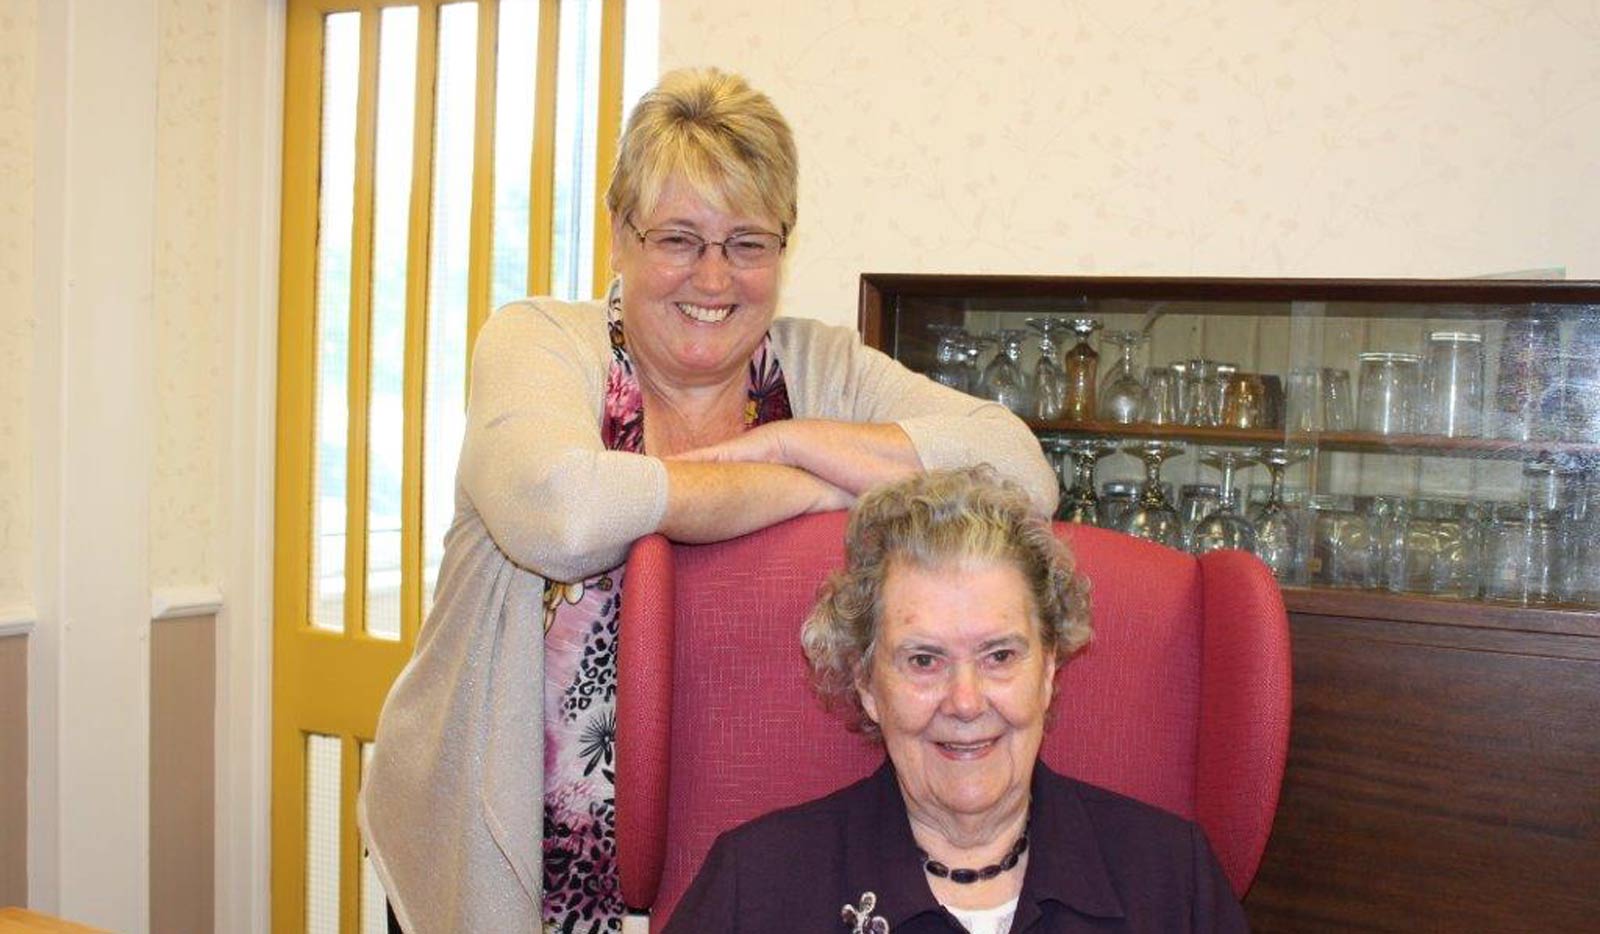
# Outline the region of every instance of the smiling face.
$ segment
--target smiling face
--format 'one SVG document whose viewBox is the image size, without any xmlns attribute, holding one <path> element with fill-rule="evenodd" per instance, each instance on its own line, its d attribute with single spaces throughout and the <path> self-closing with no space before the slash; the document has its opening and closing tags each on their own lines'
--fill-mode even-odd
<svg viewBox="0 0 1600 934">
<path fill-rule="evenodd" d="M 654 260 L 626 224 L 627 217 L 614 220 L 612 234 L 612 265 L 623 281 L 623 321 L 630 351 L 644 379 L 675 388 L 714 385 L 743 377 L 744 368 L 775 316 L 781 265 L 743 270 L 731 266 L 718 246 L 708 246 L 701 257 L 689 266 L 672 266 Z M 690 231 L 706 240 L 719 242 L 737 234 L 756 231 L 779 232 L 780 224 L 769 218 L 727 212 L 712 206 L 679 179 L 671 179 L 664 188 L 658 203 L 647 214 L 630 218 L 639 231 L 668 228 Z"/>
<path fill-rule="evenodd" d="M 936 826 L 992 819 L 1001 823 L 1025 809 L 1053 687 L 1055 659 L 1042 643 L 1038 616 L 1021 570 L 1006 561 L 970 560 L 927 569 L 894 562 L 882 584 L 882 609 L 871 666 L 859 691 L 866 714 L 879 726 L 913 819 Z"/>
</svg>

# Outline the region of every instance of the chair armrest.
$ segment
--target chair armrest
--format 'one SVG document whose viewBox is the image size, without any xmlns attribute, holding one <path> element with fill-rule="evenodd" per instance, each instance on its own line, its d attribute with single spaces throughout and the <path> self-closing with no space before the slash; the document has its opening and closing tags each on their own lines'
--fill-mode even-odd
<svg viewBox="0 0 1600 934">
<path fill-rule="evenodd" d="M 672 546 L 664 536 L 654 534 L 638 540 L 631 548 L 624 574 L 619 621 L 615 789 L 619 872 L 622 899 L 631 909 L 646 910 L 655 902 L 665 860 L 669 783 L 676 587 Z"/>
<path fill-rule="evenodd" d="M 1288 749 L 1291 708 L 1291 657 L 1289 631 L 1280 589 L 1266 567 L 1252 555 L 1241 551 L 1217 551 L 1201 556 L 1204 623 L 1200 723 L 1195 781 L 1196 819 L 1208 834 L 1237 895 L 1244 897 L 1259 867 L 1277 806 Z M 1252 794 L 1240 794 L 1240 788 L 1255 790 Z"/>
</svg>

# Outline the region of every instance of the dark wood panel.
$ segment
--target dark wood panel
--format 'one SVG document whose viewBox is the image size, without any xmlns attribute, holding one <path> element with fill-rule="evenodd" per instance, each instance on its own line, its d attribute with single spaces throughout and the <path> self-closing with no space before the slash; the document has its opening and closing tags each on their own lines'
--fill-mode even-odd
<svg viewBox="0 0 1600 934">
<path fill-rule="evenodd" d="M 1473 627 L 1373 621 L 1292 613 L 1295 691 L 1290 757 L 1273 834 L 1247 908 L 1256 931 L 1593 931 L 1600 916 L 1600 666 L 1590 637 L 1499 631 L 1488 641 Z"/>
<path fill-rule="evenodd" d="M 1582 642 L 1562 642 L 1559 651 L 1563 653 L 1578 653 L 1578 657 L 1595 658 L 1600 652 L 1600 614 L 1595 609 L 1571 605 L 1521 606 L 1455 598 L 1397 593 L 1387 591 L 1321 587 L 1285 587 L 1282 592 L 1288 612 L 1327 616 L 1339 616 L 1365 620 L 1431 624 L 1522 633 L 1536 632 L 1594 637 Z M 1469 632 L 1459 632 L 1455 638 L 1468 638 Z M 1435 633 L 1429 639 L 1443 638 Z"/>
<path fill-rule="evenodd" d="M 1502 307 L 1428 309 L 1427 317 L 1501 317 L 1525 312 L 1505 307 L 1537 303 L 1600 304 L 1600 281 L 1507 280 L 1244 278 L 1210 277 L 1104 277 L 863 273 L 861 282 L 887 297 L 924 296 L 948 300 L 953 297 L 975 302 L 1046 300 L 1059 301 L 1065 298 L 1219 302 L 1213 313 L 1289 313 L 1290 308 L 1245 308 L 1245 303 L 1302 301 L 1351 303 L 1349 307 L 1327 308 L 1326 315 L 1359 315 L 1417 317 L 1417 304 L 1438 303 Z"/>
</svg>

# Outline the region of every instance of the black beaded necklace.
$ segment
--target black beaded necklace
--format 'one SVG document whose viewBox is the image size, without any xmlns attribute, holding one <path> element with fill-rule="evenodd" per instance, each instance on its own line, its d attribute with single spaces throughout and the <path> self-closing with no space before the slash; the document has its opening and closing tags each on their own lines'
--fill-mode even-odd
<svg viewBox="0 0 1600 934">
<path fill-rule="evenodd" d="M 928 874 L 960 884 L 970 884 L 991 879 L 1014 868 L 1028 848 L 1028 834 L 1026 828 L 1000 862 L 975 869 L 952 869 L 938 861 L 931 859 L 926 852 L 918 848 L 923 868 Z"/>
</svg>

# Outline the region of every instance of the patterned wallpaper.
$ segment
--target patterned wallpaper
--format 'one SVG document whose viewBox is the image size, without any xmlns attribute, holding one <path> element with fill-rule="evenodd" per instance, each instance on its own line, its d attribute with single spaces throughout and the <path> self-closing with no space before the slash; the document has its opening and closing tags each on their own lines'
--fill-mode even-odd
<svg viewBox="0 0 1600 934">
<path fill-rule="evenodd" d="M 227 320 L 234 313 L 224 302 L 224 258 L 229 235 L 224 225 L 224 194 L 220 186 L 223 156 L 226 14 L 221 0 L 160 0 L 159 9 L 157 170 L 154 331 L 156 417 L 151 497 L 151 587 L 209 585 L 219 579 L 222 520 L 222 464 L 227 455 L 227 374 L 222 366 Z"/>
<path fill-rule="evenodd" d="M 31 603 L 32 528 L 32 439 L 31 418 L 34 333 L 36 325 L 33 275 L 35 38 L 37 30 L 35 0 L 0 0 L 0 180 L 0 284 L 0 610 Z"/>
<path fill-rule="evenodd" d="M 1600 42 L 1600 6 L 1590 0 L 1401 2 L 1114 2 L 976 4 L 965 0 L 830 0 L 785 4 L 696 0 L 662 4 L 662 67 L 710 63 L 742 72 L 775 99 L 797 129 L 802 165 L 800 221 L 787 284 L 787 311 L 853 326 L 861 271 L 1350 276 L 1450 276 L 1561 265 L 1569 277 L 1600 278 Z"/>
</svg>

